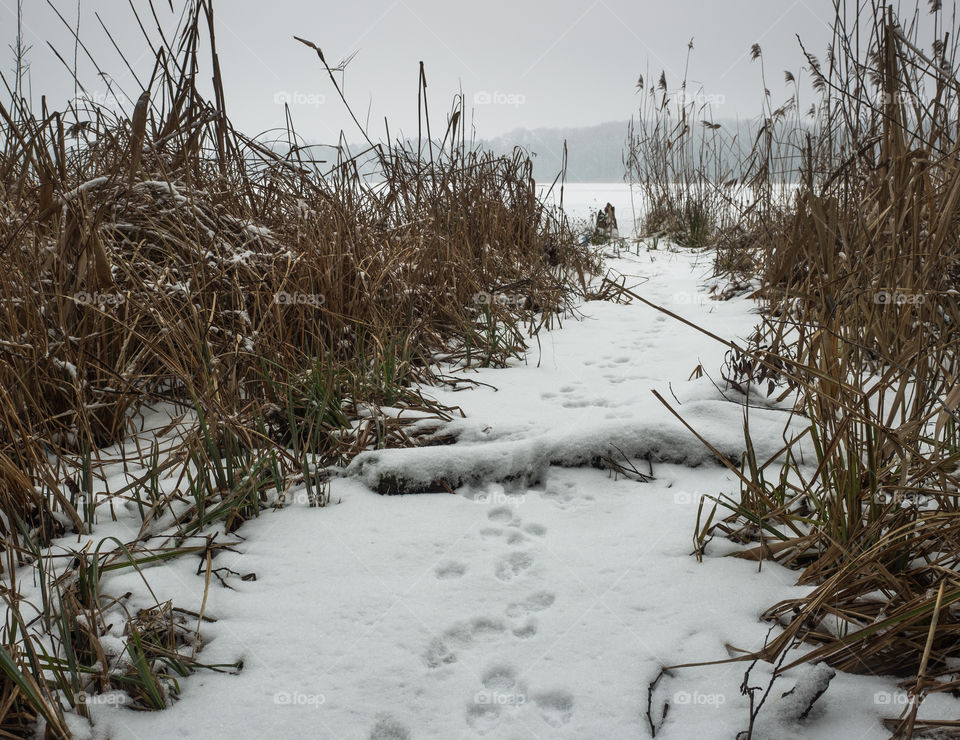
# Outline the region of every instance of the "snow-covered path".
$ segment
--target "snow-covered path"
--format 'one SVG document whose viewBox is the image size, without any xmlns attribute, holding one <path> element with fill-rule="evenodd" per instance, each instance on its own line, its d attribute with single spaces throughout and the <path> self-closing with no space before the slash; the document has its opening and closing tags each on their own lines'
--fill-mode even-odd
<svg viewBox="0 0 960 740">
<path fill-rule="evenodd" d="M 758 616 L 774 602 L 803 593 L 784 569 L 720 556 L 733 545 L 715 540 L 701 565 L 691 555 L 699 494 L 736 493 L 738 486 L 721 466 L 653 462 L 654 481 L 639 483 L 593 467 L 559 467 L 544 460 L 608 438 L 632 455 L 644 449 L 644 435 L 661 434 L 651 456 L 670 459 L 670 444 L 700 450 L 650 392 L 657 388 L 688 420 L 720 445 L 741 441 L 742 408 L 724 399 L 708 377 L 687 379 L 698 364 L 716 377 L 725 348 L 643 306 L 595 302 L 531 348 L 527 365 L 470 375 L 500 390 L 432 391 L 442 400 L 466 411 L 459 445 L 379 454 L 375 463 L 409 467 L 480 463 L 495 471 L 533 456 L 542 467 L 529 485 L 490 482 L 465 485 L 456 494 L 378 496 L 354 476 L 333 480 L 333 506 L 314 510 L 300 503 L 248 523 L 238 533 L 246 540 L 238 552 L 223 552 L 213 560 L 233 590 L 212 585 L 206 613 L 219 621 L 204 627 L 203 663 L 245 662 L 239 676 L 201 672 L 183 681 L 183 697 L 170 711 L 142 714 L 105 704 L 93 706 L 97 736 L 116 738 L 220 737 L 335 738 L 649 738 L 648 689 L 663 666 L 731 657 L 727 646 L 757 650 L 770 628 Z M 676 670 L 656 684 L 651 712 L 659 738 L 732 738 L 747 726 L 749 705 L 739 690 L 746 663 Z M 610 262 L 641 294 L 726 337 L 745 335 L 756 320 L 745 298 L 717 304 L 697 288 L 710 266 L 695 254 L 655 251 Z M 897 714 L 900 707 L 877 706 L 873 694 L 895 689 L 892 680 L 838 676 L 803 728 L 767 726 L 762 737 L 861 738 L 885 736 L 877 718 Z M 195 559 L 184 559 L 146 572 L 158 597 L 198 610 L 204 589 Z M 107 578 L 102 589 L 114 593 L 141 588 L 135 573 Z M 784 411 L 758 411 L 756 423 L 782 429 Z M 765 685 L 769 674 L 761 665 L 752 675 L 754 685 Z M 785 678 L 769 702 L 791 687 Z"/>
</svg>

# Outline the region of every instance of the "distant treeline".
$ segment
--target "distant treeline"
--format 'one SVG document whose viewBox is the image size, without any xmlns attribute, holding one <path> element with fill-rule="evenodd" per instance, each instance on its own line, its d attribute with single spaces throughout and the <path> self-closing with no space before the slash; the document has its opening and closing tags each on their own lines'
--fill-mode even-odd
<svg viewBox="0 0 960 740">
<path fill-rule="evenodd" d="M 568 156 L 567 180 L 571 182 L 622 182 L 625 176 L 624 153 L 627 137 L 628 121 L 618 121 L 582 128 L 518 129 L 493 139 L 485 140 L 480 143 L 497 153 L 504 154 L 511 152 L 516 145 L 532 153 L 534 165 L 534 177 L 538 182 L 551 181 L 561 170 L 565 140 L 567 144 Z"/>
<path fill-rule="evenodd" d="M 619 182 L 625 179 L 624 155 L 628 146 L 628 120 L 577 128 L 517 129 L 494 139 L 482 140 L 482 145 L 498 153 L 508 154 L 517 145 L 533 154 L 534 174 L 537 181 L 548 181 L 554 178 L 562 166 L 563 148 L 566 140 L 568 157 L 567 182 Z M 700 137 L 717 135 L 723 138 L 721 168 L 733 177 L 741 177 L 749 161 L 749 156 L 761 124 L 754 120 L 715 119 L 720 128 L 714 131 L 702 127 L 692 132 L 693 146 L 697 147 Z M 799 168 L 800 160 L 797 155 L 793 169 Z M 790 162 L 786 162 L 785 172 L 791 169 Z M 794 155 L 780 153 L 792 159 Z"/>
<path fill-rule="evenodd" d="M 624 162 L 628 141 L 629 121 L 623 120 L 586 127 L 563 128 L 517 129 L 495 138 L 478 140 L 478 146 L 500 154 L 509 154 L 518 146 L 531 153 L 534 166 L 534 177 L 539 182 L 548 182 L 554 179 L 562 167 L 564 144 L 566 140 L 568 157 L 567 182 L 621 182 L 625 180 L 626 168 Z M 716 135 L 724 139 L 722 149 L 722 169 L 732 177 L 742 176 L 749 161 L 748 155 L 757 136 L 758 121 L 739 121 L 735 119 L 715 119 L 720 128 L 713 131 L 700 126 L 687 145 L 698 146 L 699 137 Z M 359 166 L 363 174 L 376 169 L 374 163 L 368 166 L 364 163 Z M 358 145 L 350 147 L 354 153 L 362 152 L 367 146 Z M 315 154 L 329 154 L 329 149 L 313 149 Z M 281 152 L 287 149 L 281 144 L 276 147 Z M 800 161 L 798 156 L 795 163 L 799 168 Z M 716 171 L 711 164 L 710 172 Z"/>
</svg>

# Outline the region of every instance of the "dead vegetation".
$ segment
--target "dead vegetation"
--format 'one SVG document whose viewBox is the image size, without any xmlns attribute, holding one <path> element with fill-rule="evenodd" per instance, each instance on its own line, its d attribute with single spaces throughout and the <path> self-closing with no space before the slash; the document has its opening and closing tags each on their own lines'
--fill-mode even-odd
<svg viewBox="0 0 960 740">
<path fill-rule="evenodd" d="M 715 497 L 715 507 L 702 509 L 695 539 L 698 554 L 716 534 L 744 543 L 743 558 L 774 561 L 798 571 L 798 582 L 816 587 L 806 597 L 773 605 L 765 616 L 783 629 L 765 648 L 744 658 L 769 660 L 778 673 L 800 663 L 822 661 L 847 672 L 900 676 L 911 700 L 900 717 L 888 717 L 887 726 L 897 736 L 953 732 L 956 721 L 917 720 L 917 711 L 927 694 L 960 690 L 957 662 L 960 631 L 960 527 L 957 512 L 960 477 L 960 388 L 957 384 L 960 313 L 960 143 L 957 44 L 950 11 L 936 2 L 899 18 L 889 4 L 877 1 L 855 11 L 836 1 L 832 41 L 825 59 L 803 49 L 818 101 L 808 112 L 800 108 L 795 75 L 785 74 L 795 93 L 782 108 L 772 109 L 768 90 L 752 149 L 741 158 L 737 177 L 716 165 L 735 138 L 692 137 L 691 126 L 710 122 L 707 107 L 671 103 L 664 80 L 646 92 L 652 103 L 633 132 L 635 173 L 649 192 L 655 229 L 691 245 L 709 245 L 716 250 L 716 272 L 733 285 L 759 275 L 764 321 L 746 346 L 731 348 L 724 374 L 728 383 L 746 395 L 794 399 L 804 433 L 786 438 L 783 453 L 770 460 L 756 459 L 746 426 L 747 453 L 739 469 L 740 493 Z M 762 50 L 756 45 L 752 55 L 762 66 Z M 706 229 L 693 216 L 707 214 Z"/>
<path fill-rule="evenodd" d="M 960 144 L 957 45 L 950 11 L 935 3 L 899 18 L 887 3 L 874 2 L 856 11 L 837 1 L 832 43 L 825 59 L 804 51 L 818 100 L 812 125 L 803 125 L 796 97 L 779 111 L 766 110 L 736 186 L 749 195 L 738 223 L 728 228 L 720 217 L 707 243 L 717 247 L 717 273 L 759 274 L 764 320 L 747 346 L 731 350 L 725 370 L 726 381 L 746 395 L 794 399 L 804 433 L 785 440 L 784 452 L 769 461 L 755 458 L 746 426 L 747 453 L 736 473 L 741 482 L 739 493 L 715 496 L 715 507 L 702 509 L 695 540 L 699 552 L 717 534 L 744 543 L 743 558 L 774 561 L 797 571 L 798 583 L 814 586 L 808 596 L 773 605 L 765 616 L 783 628 L 762 650 L 744 657 L 769 661 L 779 672 L 803 662 L 822 661 L 847 672 L 900 676 L 911 700 L 901 716 L 886 719 L 896 737 L 954 731 L 956 722 L 916 718 L 921 703 L 931 692 L 957 693 L 960 625 L 960 527 L 957 508 L 960 479 L 960 387 L 957 383 L 960 316 Z M 653 213 L 681 214 L 680 237 L 696 232 L 688 214 L 701 203 L 698 192 L 723 192 L 709 156 L 700 163 L 675 162 L 651 181 L 662 192 Z M 663 183 L 677 180 L 675 172 L 690 173 L 673 192 L 662 191 Z M 643 146 L 668 150 L 669 139 L 660 135 Z M 791 156 L 768 156 L 787 144 L 795 148 Z M 794 173 L 782 170 L 782 162 L 798 165 Z"/>
</svg>

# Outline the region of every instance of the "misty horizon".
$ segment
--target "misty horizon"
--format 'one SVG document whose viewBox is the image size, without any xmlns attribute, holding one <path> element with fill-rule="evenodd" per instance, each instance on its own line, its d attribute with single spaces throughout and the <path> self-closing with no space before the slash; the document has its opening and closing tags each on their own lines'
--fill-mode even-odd
<svg viewBox="0 0 960 740">
<path fill-rule="evenodd" d="M 719 6 L 690 0 L 665 7 L 657 3 L 600 0 L 587 7 L 571 2 L 554 3 L 546 15 L 540 9 L 497 1 L 480 12 L 452 9 L 436 0 L 375 2 L 363 14 L 350 7 L 326 7 L 322 15 L 303 0 L 274 3 L 268 14 L 248 0 L 216 5 L 217 43 L 229 113 L 237 127 L 252 135 L 284 127 L 287 108 L 298 131 L 306 140 L 335 144 L 342 131 L 349 142 L 360 134 L 314 53 L 293 39 L 297 35 L 319 45 L 331 65 L 345 68 L 336 74 L 351 108 L 373 139 L 386 139 L 388 120 L 391 138 L 410 138 L 417 133 L 417 87 L 420 61 L 424 64 L 433 127 L 441 128 L 455 97 L 462 94 L 465 122 L 477 139 L 492 140 L 515 131 L 582 128 L 630 119 L 638 107 L 636 81 L 664 75 L 671 90 L 678 93 L 686 76 L 688 93 L 707 96 L 717 117 L 753 117 L 762 109 L 764 84 L 775 101 L 788 96 L 782 70 L 799 71 L 803 61 L 797 34 L 813 49 L 823 49 L 828 39 L 825 21 L 833 12 L 830 2 L 781 4 L 741 0 Z M 143 37 L 130 11 L 102 0 L 24 4 L 22 45 L 27 49 L 26 92 L 36 107 L 43 95 L 55 110 L 76 97 L 131 108 L 149 77 L 152 54 L 143 52 Z M 11 86 L 17 27 L 17 5 L 0 2 L 5 81 Z M 160 5 L 159 24 L 169 36 L 174 32 L 179 17 Z M 756 42 L 764 48 L 764 69 L 750 59 L 750 46 Z M 93 61 L 73 43 L 72 28 L 78 28 Z M 101 25 L 101 21 L 125 55 L 120 57 Z M 75 87 L 71 71 L 75 63 L 81 87 Z M 206 85 L 211 69 L 203 67 L 199 72 Z"/>
</svg>

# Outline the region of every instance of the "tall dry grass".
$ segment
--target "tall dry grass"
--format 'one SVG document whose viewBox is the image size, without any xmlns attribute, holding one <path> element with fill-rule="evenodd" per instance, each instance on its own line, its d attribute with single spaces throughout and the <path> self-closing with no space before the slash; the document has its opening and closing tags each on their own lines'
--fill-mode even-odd
<svg viewBox="0 0 960 740">
<path fill-rule="evenodd" d="M 765 648 L 744 658 L 770 660 L 777 674 L 799 663 L 821 661 L 849 672 L 900 676 L 911 699 L 901 716 L 887 718 L 888 728 L 897 736 L 956 729 L 955 720 L 917 720 L 918 710 L 926 695 L 960 689 L 956 660 L 960 655 L 960 521 L 957 498 L 960 487 L 960 386 L 957 381 L 960 341 L 960 89 L 952 14 L 936 2 L 900 19 L 889 4 L 876 1 L 854 9 L 837 0 L 829 55 L 822 59 L 803 49 L 819 100 L 813 126 L 803 124 L 796 98 L 779 115 L 766 109 L 736 185 L 750 193 L 738 225 L 739 242 L 726 241 L 730 231 L 721 225 L 707 242 L 718 248 L 718 270 L 730 260 L 760 277 L 764 321 L 747 345 L 731 349 L 725 371 L 726 381 L 746 395 L 794 398 L 802 433 L 786 440 L 784 452 L 770 460 L 756 459 L 746 427 L 747 453 L 736 472 L 741 482 L 739 494 L 717 495 L 712 512 L 704 511 L 695 537 L 699 553 L 716 534 L 747 544 L 741 557 L 775 561 L 797 571 L 799 583 L 814 586 L 807 596 L 773 605 L 765 616 L 783 629 Z M 788 199 L 764 208 L 771 182 L 793 182 Z M 794 147 L 790 157 L 770 156 L 770 133 L 779 127 L 775 141 Z M 695 181 L 717 184 L 707 163 L 690 167 Z M 662 211 L 678 207 L 665 195 Z M 660 167 L 660 181 L 672 176 Z"/>
<path fill-rule="evenodd" d="M 637 85 L 639 107 L 628 128 L 624 161 L 627 176 L 644 205 L 640 232 L 648 238 L 664 238 L 688 248 L 710 247 L 714 254 L 716 273 L 731 279 L 730 291 L 738 289 L 758 272 L 756 240 L 786 216 L 796 183 L 803 145 L 810 131 L 811 112 L 802 109 L 801 84 L 790 71 L 784 74 L 792 93 L 786 102 L 773 106 L 760 45 L 754 45 L 750 54 L 759 65 L 762 84 L 761 115 L 754 121 L 735 121 L 720 117 L 726 99 L 692 83 L 688 74 L 694 51 L 693 41 L 689 42 L 683 77 L 671 81 L 663 71 L 658 77 L 640 76 Z"/>
</svg>

